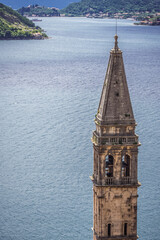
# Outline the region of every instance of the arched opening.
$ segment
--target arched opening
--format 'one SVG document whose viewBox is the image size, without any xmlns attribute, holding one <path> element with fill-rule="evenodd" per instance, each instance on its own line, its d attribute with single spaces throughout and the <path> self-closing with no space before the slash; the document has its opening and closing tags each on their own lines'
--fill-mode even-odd
<svg viewBox="0 0 160 240">
<path fill-rule="evenodd" d="M 105 175 L 108 177 L 113 177 L 113 160 L 114 160 L 112 155 L 107 155 L 105 161 L 106 166 L 105 167 Z"/>
<path fill-rule="evenodd" d="M 126 156 L 125 154 L 122 158 L 122 177 L 129 177 L 130 175 L 130 156 L 126 154 Z"/>
<path fill-rule="evenodd" d="M 108 237 L 112 236 L 111 235 L 111 224 L 108 224 Z"/>
</svg>

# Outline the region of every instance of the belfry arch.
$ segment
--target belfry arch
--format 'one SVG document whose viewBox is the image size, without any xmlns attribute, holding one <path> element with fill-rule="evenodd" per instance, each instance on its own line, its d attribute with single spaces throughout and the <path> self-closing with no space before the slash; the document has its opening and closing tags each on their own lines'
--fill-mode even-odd
<svg viewBox="0 0 160 240">
<path fill-rule="evenodd" d="M 130 177 L 131 173 L 131 160 L 129 155 L 128 154 L 124 154 L 122 157 L 121 166 L 121 176 L 124 177 Z"/>
<path fill-rule="evenodd" d="M 107 155 L 105 158 L 105 176 L 108 177 L 113 177 L 113 173 L 114 159 L 112 155 Z"/>
</svg>

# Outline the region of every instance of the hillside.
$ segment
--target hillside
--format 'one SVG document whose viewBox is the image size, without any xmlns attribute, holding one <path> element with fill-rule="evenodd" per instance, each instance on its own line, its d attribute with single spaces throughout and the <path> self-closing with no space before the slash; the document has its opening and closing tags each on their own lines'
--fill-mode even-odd
<svg viewBox="0 0 160 240">
<path fill-rule="evenodd" d="M 17 10 L 20 14 L 25 16 L 32 17 L 30 16 L 41 17 L 47 17 L 60 16 L 60 14 L 57 8 L 53 7 L 48 7 L 40 6 L 37 4 L 33 5 L 29 5 L 28 7 L 23 7 Z"/>
<path fill-rule="evenodd" d="M 47 38 L 47 36 L 40 27 L 36 27 L 34 23 L 25 17 L 21 16 L 19 13 L 8 7 L 0 3 L 0 38 L 1 40 L 6 39 L 42 39 Z"/>
<path fill-rule="evenodd" d="M 67 6 L 71 3 L 73 2 L 77 2 L 80 0 L 1 0 L 1 3 L 6 4 L 4 5 L 10 6 L 14 9 L 18 9 L 22 7 L 22 6 L 26 6 L 36 4 L 40 4 L 38 5 L 44 6 L 53 7 L 53 6 L 58 8 L 61 9 Z"/>
<path fill-rule="evenodd" d="M 151 13 L 152 12 L 160 12 L 160 0 L 110 0 L 81 0 L 80 2 L 71 4 L 67 7 L 61 10 L 61 13 L 63 13 L 67 15 L 76 16 L 84 16 L 88 15 L 92 16 L 92 15 L 101 13 L 102 14 L 106 14 L 106 12 L 108 16 L 113 16 L 113 14 L 118 13 L 127 13 L 127 14 L 139 12 L 142 13 L 147 12 Z"/>
</svg>

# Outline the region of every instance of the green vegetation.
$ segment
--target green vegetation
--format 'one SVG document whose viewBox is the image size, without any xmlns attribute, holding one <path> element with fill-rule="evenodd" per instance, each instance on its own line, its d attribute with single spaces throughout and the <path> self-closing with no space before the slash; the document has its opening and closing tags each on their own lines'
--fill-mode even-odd
<svg viewBox="0 0 160 240">
<path fill-rule="evenodd" d="M 18 12 L 22 15 L 29 16 L 29 17 L 33 16 L 40 17 L 45 17 L 60 16 L 60 14 L 58 10 L 59 9 L 57 9 L 53 7 L 52 8 L 39 6 L 38 4 L 34 5 L 30 5 L 27 7 L 23 7 L 19 9 L 18 8 Z"/>
<path fill-rule="evenodd" d="M 103 17 L 104 15 L 110 17 L 114 17 L 115 12 L 116 13 L 125 13 L 125 15 L 129 15 L 126 17 L 130 17 L 135 13 L 139 12 L 137 13 L 150 12 L 148 13 L 155 12 L 160 12 L 160 0 L 110 0 L 81 0 L 80 2 L 71 4 L 67 7 L 61 10 L 61 13 L 65 14 L 67 16 L 77 16 L 98 17 Z"/>
<path fill-rule="evenodd" d="M 40 27 L 36 27 L 34 23 L 25 17 L 21 16 L 19 13 L 8 7 L 0 3 L 0 39 L 42 39 L 47 38 L 47 36 Z"/>
</svg>

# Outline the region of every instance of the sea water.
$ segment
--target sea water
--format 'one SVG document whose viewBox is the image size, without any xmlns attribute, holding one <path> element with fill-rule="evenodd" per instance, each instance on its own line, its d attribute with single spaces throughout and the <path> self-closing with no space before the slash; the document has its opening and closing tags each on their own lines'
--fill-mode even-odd
<svg viewBox="0 0 160 240">
<path fill-rule="evenodd" d="M 43 21 L 38 23 L 47 33 L 50 38 L 46 40 L 34 40 L 0 41 L 0 123 L 1 127 L 0 150 L 0 240 L 92 240 L 93 209 L 92 183 L 89 178 L 93 171 L 93 147 L 90 139 L 95 128 L 93 120 L 98 108 L 99 101 L 109 57 L 109 51 L 114 46 L 115 20 L 109 19 L 62 18 L 43 18 Z M 160 132 L 160 43 L 160 28 L 155 26 L 135 26 L 132 21 L 124 20 L 118 20 L 118 26 L 119 46 L 123 52 L 124 61 L 128 84 L 135 117 L 138 124 L 136 131 L 139 136 L 142 145 L 139 149 L 138 168 L 138 178 L 142 185 L 139 189 L 138 208 L 138 234 L 140 240 L 159 240 L 160 229 L 159 225 L 160 219 L 160 156 L 159 152 Z"/>
</svg>

